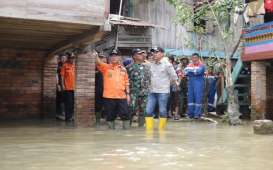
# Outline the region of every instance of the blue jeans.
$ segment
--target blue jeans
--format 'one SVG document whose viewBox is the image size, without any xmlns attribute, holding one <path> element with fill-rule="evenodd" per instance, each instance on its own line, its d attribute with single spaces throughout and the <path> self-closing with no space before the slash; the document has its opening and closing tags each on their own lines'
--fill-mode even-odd
<svg viewBox="0 0 273 170">
<path fill-rule="evenodd" d="M 151 93 L 148 95 L 148 99 L 146 109 L 146 117 L 153 117 L 155 109 L 157 102 L 159 106 L 159 113 L 161 118 L 167 118 L 167 105 L 169 97 L 169 93 Z"/>
</svg>

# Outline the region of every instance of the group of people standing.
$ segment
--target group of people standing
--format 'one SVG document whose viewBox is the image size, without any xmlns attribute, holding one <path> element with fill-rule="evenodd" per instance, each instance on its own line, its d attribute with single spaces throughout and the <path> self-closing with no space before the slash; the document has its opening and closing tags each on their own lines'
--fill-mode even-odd
<svg viewBox="0 0 273 170">
<path fill-rule="evenodd" d="M 160 47 L 156 47 L 151 49 L 149 54 L 144 50 L 136 48 L 132 50 L 132 62 L 122 62 L 121 54 L 117 50 L 113 50 L 109 55 L 108 62 L 103 55 L 99 55 L 96 60 L 96 65 L 101 77 L 97 76 L 96 79 L 100 79 L 104 82 L 101 84 L 97 84 L 97 88 L 101 86 L 102 97 L 97 96 L 96 103 L 96 111 L 103 110 L 110 129 L 115 129 L 115 120 L 118 115 L 121 119 L 123 128 L 128 129 L 132 122 L 134 115 L 137 115 L 139 127 L 146 126 L 146 130 L 153 130 L 154 126 L 154 118 L 158 113 L 159 119 L 159 123 L 158 128 L 161 130 L 165 129 L 167 122 L 167 118 L 171 116 L 169 113 L 174 112 L 174 118 L 177 119 L 178 113 L 187 113 L 187 117 L 191 119 L 201 119 L 203 112 L 203 104 L 205 76 L 206 71 L 205 66 L 201 61 L 199 55 L 196 53 L 192 55 L 190 64 L 185 57 L 178 66 L 172 58 L 168 58 L 164 56 L 164 49 Z M 187 100 L 187 107 L 184 106 Z"/>
</svg>

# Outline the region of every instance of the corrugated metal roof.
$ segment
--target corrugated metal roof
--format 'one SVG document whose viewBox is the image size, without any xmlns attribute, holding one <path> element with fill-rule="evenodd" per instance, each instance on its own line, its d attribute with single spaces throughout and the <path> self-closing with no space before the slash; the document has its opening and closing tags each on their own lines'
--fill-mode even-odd
<svg viewBox="0 0 273 170">
<path fill-rule="evenodd" d="M 124 20 L 121 20 L 117 21 L 110 21 L 110 24 L 117 25 L 123 25 L 136 26 L 151 27 L 155 27 L 155 25 L 142 21 L 136 21 Z"/>
<path fill-rule="evenodd" d="M 156 27 L 156 25 L 152 24 L 137 18 L 133 18 L 121 16 L 115 15 L 111 15 L 110 14 L 109 19 L 110 24 L 117 25 L 125 25 L 134 26 L 151 27 Z"/>
</svg>

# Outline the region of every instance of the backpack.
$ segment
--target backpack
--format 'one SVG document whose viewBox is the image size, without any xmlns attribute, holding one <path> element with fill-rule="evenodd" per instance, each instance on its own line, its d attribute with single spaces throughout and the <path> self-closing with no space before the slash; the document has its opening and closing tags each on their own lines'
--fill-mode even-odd
<svg viewBox="0 0 273 170">
<path fill-rule="evenodd" d="M 267 13 L 273 13 L 273 0 L 264 0 L 264 6 Z"/>
</svg>

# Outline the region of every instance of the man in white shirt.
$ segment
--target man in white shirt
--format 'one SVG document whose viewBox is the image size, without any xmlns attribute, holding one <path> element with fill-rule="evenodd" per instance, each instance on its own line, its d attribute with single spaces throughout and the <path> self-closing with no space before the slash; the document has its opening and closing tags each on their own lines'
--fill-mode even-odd
<svg viewBox="0 0 273 170">
<path fill-rule="evenodd" d="M 167 104 L 170 93 L 170 83 L 176 83 L 177 85 L 177 80 L 178 78 L 176 73 L 173 67 L 168 61 L 169 60 L 164 59 L 164 49 L 160 47 L 156 47 L 151 50 L 153 54 L 153 62 L 149 64 L 151 72 L 151 84 L 149 92 L 147 104 L 146 109 L 146 119 L 145 117 L 146 125 L 146 130 L 152 130 L 153 128 L 153 117 L 155 109 L 156 103 L 158 103 L 159 107 L 160 120 L 159 125 L 159 129 L 161 130 L 165 129 L 167 120 Z"/>
</svg>

